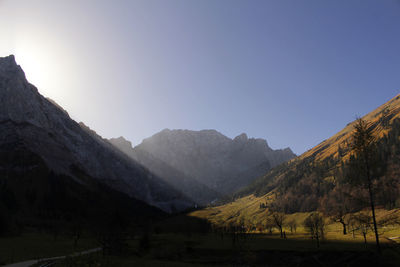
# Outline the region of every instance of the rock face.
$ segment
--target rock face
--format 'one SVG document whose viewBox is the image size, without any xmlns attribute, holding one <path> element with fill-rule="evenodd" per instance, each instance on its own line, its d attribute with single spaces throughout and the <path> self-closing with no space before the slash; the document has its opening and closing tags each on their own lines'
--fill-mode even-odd
<svg viewBox="0 0 400 267">
<path fill-rule="evenodd" d="M 144 166 L 145 166 L 162 179 L 173 186 L 176 190 L 180 191 L 191 198 L 198 204 L 205 205 L 219 198 L 221 194 L 207 186 L 199 182 L 195 179 L 168 164 L 164 161 L 156 157 L 150 153 L 144 150 L 133 150 L 131 142 L 121 137 L 117 138 L 113 138 L 109 140 L 113 145 Z"/>
<path fill-rule="evenodd" d="M 141 144 L 132 149 L 131 144 L 121 138 L 109 140 L 110 142 L 132 158 L 136 160 L 156 173 L 163 173 L 170 183 L 179 186 L 179 180 L 185 180 L 185 183 L 193 183 L 200 184 L 221 195 L 232 193 L 251 182 L 256 178 L 266 173 L 269 169 L 296 156 L 289 148 L 282 150 L 272 150 L 264 139 L 248 138 L 246 134 L 242 134 L 233 139 L 233 140 L 214 130 L 191 131 L 187 130 L 172 130 L 166 129 L 144 140 Z M 167 169 L 179 172 L 181 178 L 175 177 L 176 182 L 171 182 L 173 175 Z M 159 168 L 155 162 L 160 162 L 167 167 Z M 214 196 L 206 197 L 205 201 L 212 201 Z M 191 192 L 185 191 L 190 197 L 194 198 Z"/>
<path fill-rule="evenodd" d="M 189 199 L 135 161 L 128 157 L 83 124 L 78 124 L 70 118 L 67 112 L 63 110 L 57 105 L 40 95 L 35 87 L 27 82 L 23 71 L 16 63 L 13 55 L 5 58 L 0 58 L 0 144 L 1 152 L 5 154 L 10 153 L 18 146 L 24 150 L 41 158 L 46 165 L 52 172 L 70 177 L 79 183 L 84 184 L 82 177 L 95 180 L 127 195 L 167 211 L 175 210 L 181 210 L 193 204 Z M 0 170 L 5 169 L 11 170 L 14 166 L 0 166 Z"/>
</svg>

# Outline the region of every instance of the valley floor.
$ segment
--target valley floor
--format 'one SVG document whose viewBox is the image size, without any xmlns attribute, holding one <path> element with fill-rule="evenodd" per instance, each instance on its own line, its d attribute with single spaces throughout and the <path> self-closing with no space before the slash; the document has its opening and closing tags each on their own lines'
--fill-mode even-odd
<svg viewBox="0 0 400 267">
<path fill-rule="evenodd" d="M 165 234 L 152 236 L 150 249 L 146 252 L 122 256 L 110 256 L 104 257 L 101 253 L 84 256 L 80 258 L 73 258 L 58 262 L 55 266 L 174 266 L 362 266 L 371 266 L 371 264 L 378 266 L 398 266 L 400 255 L 400 250 L 395 246 L 386 243 L 383 258 L 379 258 L 373 251 L 373 247 L 365 248 L 358 242 L 341 242 L 329 241 L 323 242 L 320 249 L 315 249 L 315 243 L 310 240 L 305 239 L 300 235 L 294 235 L 284 240 L 275 235 L 255 234 L 243 234 L 234 243 L 232 235 L 226 234 L 224 236 L 212 234 L 198 235 Z M 135 246 L 133 242 L 131 248 L 135 251 Z"/>
<path fill-rule="evenodd" d="M 367 236 L 367 246 L 365 246 L 363 236 L 358 232 L 349 231 L 345 236 L 340 223 L 333 223 L 327 219 L 325 235 L 319 248 L 301 224 L 310 213 L 299 213 L 287 215 L 287 220 L 295 221 L 297 225 L 296 230 L 284 227 L 286 238 L 281 238 L 279 232 L 274 228 L 272 232 L 265 230 L 261 230 L 256 226 L 265 222 L 266 210 L 259 207 L 262 200 L 249 195 L 249 198 L 240 200 L 248 205 L 231 203 L 224 206 L 209 208 L 193 212 L 187 216 L 181 215 L 169 218 L 155 224 L 146 230 L 139 228 L 132 232 L 129 238 L 124 239 L 122 249 L 117 252 L 101 251 L 77 257 L 70 257 L 50 262 L 55 266 L 59 267 L 80 266 L 108 266 L 112 267 L 131 266 L 372 266 L 400 266 L 400 227 L 396 225 L 383 227 L 379 230 L 383 252 L 382 257 L 375 253 L 374 237 L 371 231 Z M 58 235 L 32 232 L 13 237 L 0 237 L 0 265 L 27 260 L 45 258 L 64 255 L 69 255 L 76 251 L 83 251 L 100 246 L 96 238 L 87 236 L 80 238 L 76 248 L 72 236 Z M 246 226 L 246 230 L 240 233 L 224 232 L 214 226 L 230 225 L 241 220 Z M 398 214 L 400 210 L 393 210 L 389 211 L 380 209 L 377 217 L 389 214 Z M 212 231 L 205 223 L 205 217 L 214 225 Z M 42 266 L 42 263 L 34 266 Z"/>
<path fill-rule="evenodd" d="M 61 267 L 74 266 L 174 266 L 363 266 L 397 266 L 400 262 L 400 248 L 396 243 L 382 238 L 384 248 L 382 258 L 375 253 L 372 239 L 367 248 L 360 240 L 351 238 L 340 239 L 338 233 L 329 232 L 325 241 L 321 242 L 321 247 L 317 250 L 315 242 L 299 230 L 297 233 L 288 233 L 286 239 L 280 238 L 278 234 L 252 233 L 235 234 L 225 233 L 175 233 L 153 234 L 149 235 L 148 244 L 144 247 L 142 236 L 129 241 L 127 250 L 119 255 L 104 255 L 101 251 L 78 257 L 69 257 L 65 259 L 53 262 L 53 266 Z M 45 252 L 56 255 L 61 253 L 60 249 L 61 245 L 55 245 L 58 241 L 46 239 L 48 241 L 38 244 L 44 250 L 39 253 L 39 249 L 35 251 L 33 244 L 22 246 L 20 251 L 14 251 L 14 255 L 19 255 L 20 258 L 29 257 L 23 253 L 37 253 L 36 259 Z M 8 241 L 1 240 L 3 254 L 4 258 L 4 246 Z M 63 247 L 68 250 L 72 250 L 72 243 Z M 91 243 L 85 242 L 80 248 Z M 69 243 L 64 239 L 63 244 Z M 34 266 L 42 266 L 42 263 Z"/>
</svg>

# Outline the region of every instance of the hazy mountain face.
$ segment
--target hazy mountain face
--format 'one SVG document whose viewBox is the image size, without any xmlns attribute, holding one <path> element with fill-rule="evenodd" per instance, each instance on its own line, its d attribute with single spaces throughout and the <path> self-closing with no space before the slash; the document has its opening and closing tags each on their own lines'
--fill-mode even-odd
<svg viewBox="0 0 400 267">
<path fill-rule="evenodd" d="M 178 190 L 182 192 L 201 205 L 205 205 L 220 197 L 220 194 L 216 191 L 195 180 L 195 179 L 187 175 L 151 154 L 143 150 L 133 150 L 131 143 L 122 137 L 114 138 L 108 141 L 132 158 L 147 168 L 170 184 Z"/>
<path fill-rule="evenodd" d="M 222 194 L 231 193 L 248 184 L 258 177 L 266 173 L 271 168 L 296 156 L 289 148 L 282 150 L 272 150 L 268 145 L 266 141 L 262 139 L 250 139 L 244 134 L 240 135 L 233 140 L 214 130 L 193 131 L 185 130 L 170 130 L 166 129 L 145 140 L 139 145 L 132 149 L 131 144 L 121 138 L 110 140 L 114 145 L 139 162 L 158 173 L 164 173 L 164 177 L 173 177 L 166 168 L 158 168 L 153 162 L 161 162 L 171 170 L 179 172 L 180 178 L 190 184 L 202 185 L 207 188 Z M 207 197 L 208 202 L 214 199 Z M 177 187 L 179 184 L 179 179 L 177 179 Z M 190 193 L 184 192 L 193 197 Z M 210 191 L 204 191 L 208 194 Z"/>
<path fill-rule="evenodd" d="M 18 162 L 18 170 L 10 165 L 13 161 L 8 161 L 8 165 L 0 166 L 1 171 L 7 170 L 7 172 L 16 171 L 28 173 L 30 169 L 24 169 L 23 155 L 28 153 L 36 156 L 54 173 L 70 177 L 76 182 L 82 184 L 89 184 L 85 179 L 94 179 L 132 197 L 143 201 L 168 211 L 172 209 L 180 210 L 192 204 L 187 198 L 136 162 L 122 153 L 87 127 L 72 120 L 66 112 L 57 105 L 40 95 L 35 87 L 28 83 L 22 70 L 16 63 L 13 56 L 0 58 L 0 152 L 4 155 L 10 154 L 18 148 L 25 152 L 18 155 L 14 162 Z"/>
</svg>

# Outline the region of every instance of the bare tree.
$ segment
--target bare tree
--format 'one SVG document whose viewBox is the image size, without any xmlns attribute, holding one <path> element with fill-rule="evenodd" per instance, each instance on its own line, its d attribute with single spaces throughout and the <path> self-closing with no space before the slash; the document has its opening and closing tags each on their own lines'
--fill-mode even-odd
<svg viewBox="0 0 400 267">
<path fill-rule="evenodd" d="M 271 216 L 272 220 L 272 221 L 279 230 L 280 232 L 280 237 L 282 238 L 284 237 L 283 232 L 283 228 L 284 222 L 286 218 L 286 214 L 285 214 L 281 212 L 272 212 L 270 216 Z"/>
<path fill-rule="evenodd" d="M 325 222 L 323 217 L 320 213 L 316 212 L 314 212 L 307 217 L 304 222 L 304 226 L 306 230 L 310 233 L 312 239 L 315 239 L 317 243 L 317 248 L 319 248 L 320 244 L 320 240 L 324 238 L 325 228 Z"/>
<path fill-rule="evenodd" d="M 355 238 L 355 232 L 357 229 L 357 223 L 355 218 L 354 215 L 350 215 L 349 217 L 348 224 L 349 228 L 352 233 L 352 237 Z"/>
<path fill-rule="evenodd" d="M 286 224 L 290 227 L 290 229 L 291 233 L 296 232 L 297 228 L 297 224 L 295 220 L 293 219 L 291 220 Z"/>
<path fill-rule="evenodd" d="M 350 217 L 349 213 L 353 211 L 352 205 L 349 195 L 344 187 L 337 185 L 329 194 L 324 200 L 322 206 L 324 214 L 331 217 L 333 222 L 337 222 L 341 224 L 343 228 L 343 234 L 346 235 Z"/>
<path fill-rule="evenodd" d="M 372 225 L 371 216 L 365 213 L 359 213 L 353 216 L 353 217 L 358 231 L 362 233 L 364 240 L 365 248 L 367 245 L 367 239 L 366 237 L 370 229 L 371 231 L 372 229 Z"/>
</svg>

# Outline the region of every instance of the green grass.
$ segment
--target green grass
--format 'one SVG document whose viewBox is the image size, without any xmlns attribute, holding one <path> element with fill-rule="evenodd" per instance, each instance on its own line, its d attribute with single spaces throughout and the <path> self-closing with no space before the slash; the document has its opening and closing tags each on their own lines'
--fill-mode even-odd
<svg viewBox="0 0 400 267">
<path fill-rule="evenodd" d="M 357 232 L 354 238 L 350 230 L 347 235 L 343 235 L 341 224 L 327 221 L 326 238 L 321 243 L 320 248 L 316 249 L 316 244 L 302 226 L 302 221 L 307 217 L 309 213 L 297 213 L 288 216 L 288 220 L 295 220 L 298 224 L 296 232 L 291 233 L 289 227 L 284 227 L 287 239 L 282 239 L 275 228 L 272 234 L 256 231 L 240 234 L 234 243 L 233 234 L 209 233 L 204 234 L 196 233 L 168 233 L 150 234 L 150 245 L 148 251 L 140 250 L 140 236 L 128 241 L 128 249 L 123 255 L 115 256 L 104 256 L 100 253 L 70 258 L 57 262 L 57 267 L 74 266 L 189 266 L 255 265 L 267 262 L 273 266 L 295 265 L 299 262 L 303 262 L 307 266 L 311 265 L 315 258 L 329 266 L 334 263 L 338 266 L 342 266 L 344 262 L 351 260 L 357 263 L 364 261 L 381 263 L 382 259 L 377 259 L 375 253 L 374 236 L 371 232 L 368 236 L 368 244 L 366 248 L 362 235 Z M 0 262 L 8 263 L 31 259 L 71 254 L 73 250 L 73 240 L 65 236 L 60 236 L 55 240 L 53 236 L 47 234 L 29 233 L 17 237 L 0 239 Z M 386 238 L 400 236 L 400 228 L 396 226 L 389 226 L 380 229 L 381 235 L 380 239 L 384 249 L 384 263 L 391 262 L 394 267 L 400 262 L 400 245 L 395 244 L 400 240 L 391 241 Z M 78 250 L 90 249 L 97 246 L 93 240 L 87 239 L 81 239 Z M 394 211 L 378 210 L 378 217 Z M 195 223 L 185 219 L 185 223 Z"/>
<path fill-rule="evenodd" d="M 54 265 L 58 267 L 81 266 L 108 266 L 112 267 L 129 266 L 216 266 L 248 265 L 253 266 L 259 264 L 267 263 L 276 266 L 292 265 L 299 261 L 312 260 L 316 257 L 329 266 L 333 262 L 359 261 L 366 259 L 372 262 L 377 260 L 372 243 L 369 248 L 364 247 L 363 243 L 356 240 L 349 242 L 333 240 L 326 240 L 321 243 L 321 247 L 317 249 L 315 243 L 302 233 L 296 234 L 288 234 L 286 239 L 282 239 L 276 234 L 271 235 L 265 234 L 244 234 L 233 244 L 231 234 L 210 234 L 194 234 L 190 235 L 176 234 L 159 234 L 150 236 L 150 251 L 139 253 L 139 239 L 131 240 L 129 244 L 130 251 L 124 256 L 104 256 L 99 253 L 61 261 Z M 399 252 L 393 248 L 385 247 L 384 252 L 385 258 L 383 262 L 390 263 L 394 266 L 400 262 Z"/>
<path fill-rule="evenodd" d="M 27 260 L 36 259 L 47 257 L 66 255 L 70 254 L 74 252 L 73 241 L 70 237 L 63 236 L 59 236 L 55 239 L 52 235 L 41 233 L 25 233 L 19 236 L 0 238 L 0 265 Z M 92 248 L 97 246 L 93 239 L 83 238 L 78 242 L 77 250 L 80 251 Z"/>
</svg>

